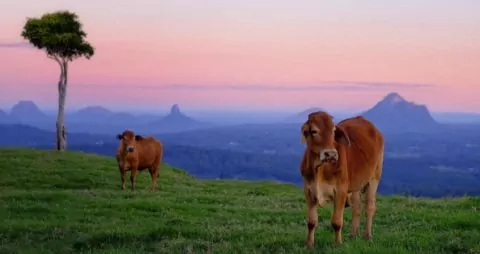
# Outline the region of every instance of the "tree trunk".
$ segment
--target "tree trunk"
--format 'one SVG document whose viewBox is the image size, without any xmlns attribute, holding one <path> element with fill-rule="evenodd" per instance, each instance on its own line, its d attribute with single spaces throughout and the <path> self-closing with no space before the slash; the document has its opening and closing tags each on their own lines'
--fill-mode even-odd
<svg viewBox="0 0 480 254">
<path fill-rule="evenodd" d="M 67 68 L 68 68 L 66 60 L 62 60 L 60 64 L 61 70 L 60 79 L 58 85 L 58 110 L 56 126 L 56 147 L 58 151 L 62 151 L 66 150 L 67 142 L 66 137 L 65 122 L 64 118 L 65 106 L 67 82 Z"/>
</svg>

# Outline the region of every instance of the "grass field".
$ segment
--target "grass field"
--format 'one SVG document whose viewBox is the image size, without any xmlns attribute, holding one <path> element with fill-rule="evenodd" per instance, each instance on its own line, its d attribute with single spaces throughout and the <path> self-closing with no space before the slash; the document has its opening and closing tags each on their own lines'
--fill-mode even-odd
<svg viewBox="0 0 480 254">
<path fill-rule="evenodd" d="M 151 194 L 148 189 L 150 181 L 148 172 L 141 173 L 138 178 L 136 195 L 120 191 L 120 178 L 114 159 L 88 154 L 69 152 L 61 153 L 34 150 L 0 149 L 0 218 L 0 253 L 7 253 L 251 253 L 309 253 L 304 246 L 306 232 L 305 209 L 302 190 L 292 185 L 267 182 L 223 181 L 199 181 L 180 170 L 163 166 L 159 182 L 159 191 Z M 333 247 L 333 235 L 329 222 L 331 208 L 319 209 L 320 225 L 316 232 L 316 253 L 480 253 L 480 198 L 438 199 L 418 199 L 402 197 L 378 197 L 378 208 L 373 227 L 373 242 L 369 243 L 360 238 L 351 241 L 348 237 L 350 226 L 350 208 L 345 212 L 344 244 L 338 248 Z M 364 215 L 360 226 L 364 226 Z"/>
</svg>

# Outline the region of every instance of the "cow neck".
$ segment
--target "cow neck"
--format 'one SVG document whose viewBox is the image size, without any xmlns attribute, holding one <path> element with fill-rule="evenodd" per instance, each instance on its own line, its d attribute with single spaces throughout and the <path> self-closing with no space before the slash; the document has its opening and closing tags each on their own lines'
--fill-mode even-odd
<svg viewBox="0 0 480 254">
<path fill-rule="evenodd" d="M 315 171 L 316 173 L 314 162 L 316 157 L 319 157 L 319 152 L 315 152 L 311 147 L 307 147 L 306 151 L 306 161 L 307 165 L 306 166 L 308 170 L 305 172 L 304 173 L 303 177 L 307 180 L 313 180 L 315 176 Z"/>
</svg>

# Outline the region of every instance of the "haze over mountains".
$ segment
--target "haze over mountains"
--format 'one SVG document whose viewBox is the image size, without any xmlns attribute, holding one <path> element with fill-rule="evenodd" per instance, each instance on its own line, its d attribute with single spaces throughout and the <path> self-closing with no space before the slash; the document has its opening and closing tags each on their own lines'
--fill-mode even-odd
<svg viewBox="0 0 480 254">
<path fill-rule="evenodd" d="M 211 126 L 210 124 L 199 121 L 188 116 L 181 112 L 179 106 L 176 104 L 171 107 L 170 113 L 164 116 L 154 115 L 136 115 L 125 112 L 115 112 L 107 109 L 101 106 L 88 106 L 72 113 L 66 114 L 67 131 L 72 132 L 107 133 L 118 132 L 130 128 L 149 133 L 160 132 L 176 132 Z M 9 114 L 0 110 L 0 122 L 3 123 L 28 125 L 47 130 L 54 130 L 55 126 L 56 116 L 46 114 L 32 101 L 20 101 L 12 107 Z"/>
<path fill-rule="evenodd" d="M 67 132 L 83 132 L 104 134 L 121 131 L 128 128 L 148 134 L 157 133 L 170 133 L 201 129 L 218 128 L 223 126 L 240 124 L 239 121 L 230 123 L 228 116 L 218 117 L 223 121 L 205 121 L 184 113 L 178 104 L 173 104 L 169 113 L 163 116 L 154 114 L 145 114 L 141 115 L 124 112 L 115 112 L 100 106 L 87 106 L 75 112 L 68 113 L 66 116 Z M 345 113 L 332 112 L 336 122 L 354 115 L 362 115 L 376 123 L 382 130 L 390 132 L 423 132 L 441 129 L 444 125 L 436 121 L 425 105 L 421 105 L 408 101 L 397 93 L 393 92 L 388 94 L 380 101 L 374 104 L 372 108 L 364 111 Z M 0 110 L 0 123 L 25 124 L 47 130 L 54 130 L 56 116 L 52 114 L 46 114 L 32 101 L 22 100 L 15 104 L 8 113 Z M 301 112 L 291 115 L 286 114 L 277 121 L 273 119 L 262 122 L 266 124 L 298 124 L 304 121 L 310 112 L 324 110 L 320 107 L 312 107 Z M 235 117 L 235 113 L 231 113 L 230 119 Z M 461 116 L 465 121 L 465 114 Z M 475 123 L 473 117 L 470 122 Z"/>
</svg>

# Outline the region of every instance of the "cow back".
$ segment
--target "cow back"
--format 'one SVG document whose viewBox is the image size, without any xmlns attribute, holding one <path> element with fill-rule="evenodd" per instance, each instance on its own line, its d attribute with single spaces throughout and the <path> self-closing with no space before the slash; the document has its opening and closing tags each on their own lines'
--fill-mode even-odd
<svg viewBox="0 0 480 254">
<path fill-rule="evenodd" d="M 339 123 L 338 126 L 341 127 L 348 136 L 350 140 L 350 146 L 344 146 L 347 165 L 348 174 L 350 183 L 352 189 L 362 188 L 370 179 L 380 177 L 381 172 L 378 172 L 378 164 L 383 162 L 384 138 L 380 131 L 369 121 L 361 116 L 358 117 L 347 119 Z"/>
<path fill-rule="evenodd" d="M 136 149 L 138 149 L 137 154 L 140 167 L 147 167 L 159 163 L 162 158 L 163 154 L 163 146 L 160 141 L 153 137 L 146 137 L 141 140 L 136 141 Z"/>
</svg>

